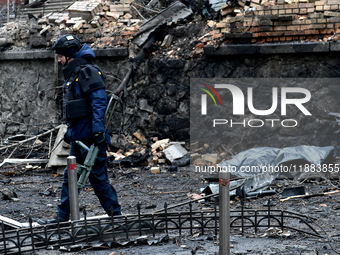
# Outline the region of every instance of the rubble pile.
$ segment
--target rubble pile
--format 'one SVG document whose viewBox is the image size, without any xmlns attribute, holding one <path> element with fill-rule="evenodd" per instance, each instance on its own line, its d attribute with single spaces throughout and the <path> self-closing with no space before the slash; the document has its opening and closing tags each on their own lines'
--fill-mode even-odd
<svg viewBox="0 0 340 255">
<path fill-rule="evenodd" d="M 240 0 L 236 1 L 229 1 L 228 4 L 223 5 L 221 11 L 222 19 L 215 24 L 215 33 L 223 33 L 225 42 L 235 42 L 241 40 L 253 43 L 294 41 L 303 40 L 316 40 L 327 41 L 330 36 L 339 32 L 340 21 L 339 12 L 339 7 L 340 1 L 336 0 L 318 1 L 289 1 L 280 0 L 274 1 L 260 0 L 256 0 L 249 2 L 245 0 Z"/>
<path fill-rule="evenodd" d="M 54 40 L 62 34 L 75 34 L 80 38 L 82 42 L 90 44 L 91 47 L 103 48 L 122 47 L 128 47 L 131 39 L 136 35 L 140 26 L 146 21 L 175 1 L 152 1 L 144 6 L 142 2 L 130 0 L 122 0 L 113 2 L 107 1 L 108 2 L 91 0 L 92 1 L 77 1 L 65 10 L 61 12 L 56 12 L 48 14 L 40 18 L 30 14 L 23 20 L 8 23 L 4 26 L 0 28 L 0 39 L 0 47 L 3 46 L 2 50 L 7 50 L 15 48 L 49 48 Z M 202 1 L 199 12 L 197 3 L 188 1 L 187 6 L 193 9 L 193 11 L 199 17 L 194 22 L 188 21 L 191 25 L 195 23 L 201 23 L 205 27 L 205 22 L 202 17 L 212 18 L 216 12 L 210 8 L 209 1 Z M 213 30 L 211 34 L 207 34 L 202 38 L 204 43 L 209 42 L 217 38 Z M 199 45 L 191 55 L 193 57 L 203 52 L 203 45 Z M 173 38 L 167 38 L 168 42 L 161 46 L 163 48 L 168 48 Z M 213 28 L 208 27 L 207 32 L 210 32 Z M 203 15 L 198 15 L 200 11 Z"/>
<path fill-rule="evenodd" d="M 190 56 L 193 57 L 202 53 L 204 44 L 250 43 L 279 42 L 306 40 L 320 41 L 337 40 L 333 35 L 339 32 L 340 22 L 339 12 L 340 0 L 315 1 L 299 0 L 301 1 L 282 0 L 271 1 L 265 0 L 248 1 L 244 0 L 234 1 L 226 1 L 219 12 L 212 9 L 209 1 L 203 1 L 199 3 L 195 1 L 183 1 L 186 5 L 192 9 L 195 16 L 195 22 L 201 22 L 205 24 L 210 33 L 201 38 L 201 43 Z M 93 47 L 103 48 L 110 47 L 129 46 L 130 41 L 138 31 L 139 27 L 146 21 L 166 7 L 175 1 L 149 1 L 146 5 L 142 1 L 124 0 L 111 2 L 97 1 L 77 1 L 61 13 L 50 13 L 41 18 L 29 14 L 26 20 L 11 22 L 0 28 L 0 47 L 4 46 L 1 50 L 8 50 L 10 46 L 36 48 L 47 48 L 51 46 L 51 42 L 59 35 L 68 33 L 77 34 L 82 41 L 88 43 Z"/>
<path fill-rule="evenodd" d="M 171 142 L 169 138 L 159 140 L 157 136 L 150 139 L 147 139 L 137 131 L 131 136 L 121 136 L 120 138 L 116 135 L 111 135 L 111 142 L 112 144 L 107 153 L 110 160 L 113 164 L 131 167 L 142 164 L 149 167 L 152 173 L 160 173 L 162 168 L 168 165 L 179 166 L 184 166 L 190 163 L 189 153 L 184 142 Z"/>
<path fill-rule="evenodd" d="M 28 20 L 23 20 L 9 23 L 0 29 L 0 37 L 11 38 L 5 43 L 19 47 L 44 48 L 51 46 L 51 42 L 60 35 L 69 33 L 73 34 L 77 34 L 82 41 L 88 43 L 92 43 L 92 46 L 102 48 L 107 47 L 124 46 L 128 46 L 128 40 L 135 35 L 143 21 L 135 15 L 132 9 L 131 0 L 122 0 L 118 5 L 110 2 L 86 1 L 77 1 L 66 10 L 68 12 L 52 13 L 40 18 L 33 15 L 29 15 Z"/>
</svg>

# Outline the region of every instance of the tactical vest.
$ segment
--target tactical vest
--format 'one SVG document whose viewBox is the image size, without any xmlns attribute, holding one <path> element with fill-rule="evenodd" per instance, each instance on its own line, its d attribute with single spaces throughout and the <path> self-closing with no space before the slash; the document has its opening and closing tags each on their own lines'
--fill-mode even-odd
<svg viewBox="0 0 340 255">
<path fill-rule="evenodd" d="M 75 69 L 71 75 L 63 85 L 63 123 L 70 123 L 78 121 L 82 119 L 88 119 L 92 118 L 92 114 L 91 103 L 87 96 L 93 91 L 101 89 L 105 89 L 105 78 L 99 67 L 97 65 L 90 63 L 86 63 L 88 64 L 81 65 L 75 68 Z M 81 95 L 79 99 L 76 94 L 76 84 L 78 84 L 81 91 Z"/>
</svg>

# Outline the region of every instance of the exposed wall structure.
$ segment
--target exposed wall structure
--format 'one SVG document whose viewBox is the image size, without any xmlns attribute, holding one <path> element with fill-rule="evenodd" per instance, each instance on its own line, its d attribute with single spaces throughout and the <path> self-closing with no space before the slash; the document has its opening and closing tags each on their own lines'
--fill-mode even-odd
<svg viewBox="0 0 340 255">
<path fill-rule="evenodd" d="M 111 125 L 111 131 L 116 134 L 120 131 L 120 122 L 124 123 L 122 134 L 130 135 L 137 130 L 147 137 L 156 136 L 163 138 L 170 138 L 174 141 L 189 141 L 190 78 L 202 78 L 225 77 L 242 78 L 246 77 L 255 78 L 312 78 L 339 77 L 340 52 L 329 52 L 329 44 L 323 52 L 297 52 L 293 54 L 283 54 L 278 51 L 269 53 L 240 54 L 247 51 L 241 49 L 237 52 L 223 52 L 223 46 L 213 55 L 207 50 L 205 57 L 181 60 L 155 54 L 149 57 L 138 69 L 133 83 L 138 88 L 128 93 L 124 110 L 118 107 Z M 20 133 L 33 134 L 44 128 L 49 128 L 60 124 L 60 87 L 55 85 L 54 61 L 53 54 L 47 58 L 33 59 L 7 60 L 1 61 L 0 70 L 4 77 L 0 82 L 0 103 L 1 115 L 0 134 L 2 138 Z M 276 130 L 270 132 L 264 129 L 248 136 L 240 142 L 242 134 L 235 133 L 230 136 L 230 143 L 223 145 L 227 149 L 233 148 L 236 152 L 256 146 L 273 146 L 282 147 L 294 145 L 310 145 L 325 146 L 338 144 L 338 135 L 334 132 L 339 129 L 333 116 L 328 116 L 329 103 L 335 109 L 340 109 L 339 102 L 324 100 L 324 106 L 318 112 L 314 119 L 316 123 L 308 123 L 307 128 L 298 133 L 280 132 Z M 130 66 L 128 62 L 123 62 L 124 56 L 99 57 L 96 62 L 107 75 L 107 90 L 109 94 L 121 82 Z M 323 98 L 328 94 L 340 93 L 340 87 L 333 87 L 336 91 L 332 92 L 316 85 L 310 84 L 314 97 Z M 102 53 L 97 55 L 106 55 Z"/>
<path fill-rule="evenodd" d="M 221 32 L 225 34 L 225 38 L 231 41 L 243 39 L 253 43 L 264 42 L 279 42 L 305 40 L 325 40 L 329 37 L 340 31 L 339 0 L 311 1 L 308 3 L 300 3 L 297 1 L 293 1 L 289 4 L 285 1 L 278 1 L 266 2 L 259 5 L 260 0 L 251 1 L 250 7 L 256 7 L 256 11 L 243 12 L 250 6 L 245 6 L 245 1 L 240 0 L 235 6 L 223 5 L 221 12 L 224 18 L 216 24 L 216 32 Z"/>
</svg>

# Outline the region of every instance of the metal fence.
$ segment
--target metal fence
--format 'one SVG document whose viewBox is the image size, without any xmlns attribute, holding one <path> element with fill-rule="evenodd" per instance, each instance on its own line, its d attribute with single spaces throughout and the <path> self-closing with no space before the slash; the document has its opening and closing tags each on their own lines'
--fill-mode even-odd
<svg viewBox="0 0 340 255">
<path fill-rule="evenodd" d="M 23 252 L 34 251 L 40 249 L 46 249 L 50 246 L 57 247 L 71 245 L 93 241 L 110 241 L 114 243 L 120 240 L 128 240 L 133 237 L 145 235 L 153 235 L 154 237 L 159 233 L 176 233 L 180 236 L 185 233 L 192 235 L 197 232 L 203 235 L 208 232 L 213 232 L 217 237 L 219 228 L 219 212 L 215 203 L 214 207 L 208 210 L 200 211 L 196 211 L 192 210 L 192 204 L 189 204 L 189 211 L 173 212 L 169 212 L 165 203 L 164 212 L 149 214 L 142 214 L 139 205 L 137 207 L 138 213 L 134 215 L 128 215 L 107 217 L 95 219 L 88 219 L 84 210 L 84 219 L 78 221 L 68 222 L 62 222 L 37 227 L 33 227 L 31 218 L 29 222 L 31 227 L 21 229 L 11 230 L 6 230 L 3 222 L 1 223 L 0 244 L 0 254 L 20 254 Z M 243 233 L 247 232 L 258 233 L 260 228 L 265 228 L 276 227 L 282 230 L 289 229 L 318 237 L 322 237 L 312 224 L 310 218 L 300 214 L 284 210 L 272 210 L 270 205 L 265 209 L 261 210 L 253 209 L 244 209 L 243 202 L 240 210 L 232 210 L 230 213 L 230 228 Z"/>
</svg>

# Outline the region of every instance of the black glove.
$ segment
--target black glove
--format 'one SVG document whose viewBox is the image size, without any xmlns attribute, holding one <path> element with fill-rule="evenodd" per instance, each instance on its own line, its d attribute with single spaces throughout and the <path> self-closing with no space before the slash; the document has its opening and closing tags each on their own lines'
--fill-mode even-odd
<svg viewBox="0 0 340 255">
<path fill-rule="evenodd" d="M 67 131 L 64 135 L 64 136 L 63 140 L 68 144 L 70 144 L 71 140 L 70 142 L 70 138 L 67 134 Z"/>
<path fill-rule="evenodd" d="M 105 139 L 104 134 L 103 132 L 98 132 L 93 134 L 94 136 L 94 141 L 95 145 L 99 146 L 104 144 L 105 143 Z"/>
</svg>

